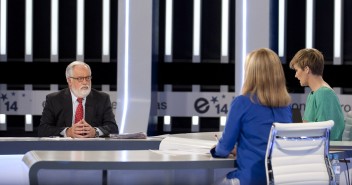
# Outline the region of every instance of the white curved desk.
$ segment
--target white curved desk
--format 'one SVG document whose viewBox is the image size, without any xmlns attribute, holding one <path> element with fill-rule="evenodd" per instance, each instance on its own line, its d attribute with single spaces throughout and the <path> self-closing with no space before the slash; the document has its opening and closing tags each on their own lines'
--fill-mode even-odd
<svg viewBox="0 0 352 185">
<path fill-rule="evenodd" d="M 121 181 L 121 184 L 127 184 L 133 179 L 143 178 L 150 175 L 156 178 L 166 178 L 166 180 L 154 182 L 155 181 L 148 182 L 144 181 L 138 184 L 191 184 L 211 184 L 216 177 L 214 175 L 217 170 L 222 169 L 229 171 L 234 169 L 235 158 L 218 159 L 220 158 L 213 158 L 208 154 L 202 154 L 183 151 L 143 150 L 144 148 L 137 150 L 113 150 L 93 151 L 89 150 L 77 151 L 55 151 L 45 150 L 41 151 L 35 150 L 26 153 L 22 159 L 28 168 L 29 172 L 30 184 L 41 184 L 38 180 L 40 176 L 44 176 L 42 170 L 57 170 L 68 171 L 67 173 L 75 172 L 81 170 L 89 171 L 90 170 L 98 170 L 100 179 L 90 184 L 117 184 Z M 352 150 L 352 141 L 330 141 L 330 150 L 335 152 L 339 151 L 348 157 L 352 156 L 350 154 Z M 178 137 L 195 139 L 214 140 L 214 134 L 222 134 L 220 133 L 208 133 L 196 134 L 192 133 L 190 134 L 176 134 L 171 136 Z M 100 173 L 103 170 L 107 171 L 107 180 L 104 181 L 104 174 Z M 175 171 L 184 171 L 179 175 L 175 175 Z M 200 177 L 195 177 L 197 173 Z M 125 178 L 125 181 L 120 180 Z M 85 178 L 87 175 L 83 175 Z M 92 177 L 91 179 L 97 179 Z"/>
<path fill-rule="evenodd" d="M 222 159 L 216 158 L 212 158 L 210 154 L 177 153 L 177 151 L 144 150 L 124 150 L 122 151 L 30 151 L 24 155 L 23 160 L 29 168 L 29 172 L 30 184 L 34 185 L 39 184 L 38 177 L 40 170 L 49 169 L 80 170 L 106 170 L 110 171 L 117 170 L 132 170 L 130 173 L 133 173 L 133 170 L 186 170 L 198 169 L 207 170 L 206 178 L 206 182 L 213 182 L 214 169 L 234 168 L 235 158 L 226 158 Z M 173 184 L 178 184 L 179 180 L 174 178 L 166 180 Z M 186 178 L 195 178 L 191 173 L 186 174 L 182 179 L 184 182 Z M 151 182 L 143 182 L 143 184 L 154 184 L 155 182 L 151 180 Z"/>
</svg>

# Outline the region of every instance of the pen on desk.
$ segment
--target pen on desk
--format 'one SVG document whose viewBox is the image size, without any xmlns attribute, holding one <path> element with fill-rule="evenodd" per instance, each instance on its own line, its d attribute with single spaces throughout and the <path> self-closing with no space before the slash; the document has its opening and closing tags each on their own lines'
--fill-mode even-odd
<svg viewBox="0 0 352 185">
<path fill-rule="evenodd" d="M 219 140 L 217 134 L 215 134 L 214 137 L 217 142 L 219 142 Z"/>
</svg>

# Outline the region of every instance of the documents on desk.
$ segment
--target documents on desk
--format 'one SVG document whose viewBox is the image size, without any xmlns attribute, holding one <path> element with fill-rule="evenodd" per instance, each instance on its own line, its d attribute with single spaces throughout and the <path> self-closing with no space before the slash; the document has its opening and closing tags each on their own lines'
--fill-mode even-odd
<svg viewBox="0 0 352 185">
<path fill-rule="evenodd" d="M 143 132 L 136 132 L 138 133 L 133 133 L 117 134 L 109 134 L 109 137 L 113 139 L 146 139 L 147 137 L 147 135 Z"/>
<path fill-rule="evenodd" d="M 215 140 L 213 141 L 209 140 L 197 139 L 184 138 L 168 136 L 162 140 L 159 146 L 159 150 L 158 153 L 163 154 L 177 155 L 188 154 L 209 154 L 210 149 L 215 146 L 217 142 Z"/>
</svg>

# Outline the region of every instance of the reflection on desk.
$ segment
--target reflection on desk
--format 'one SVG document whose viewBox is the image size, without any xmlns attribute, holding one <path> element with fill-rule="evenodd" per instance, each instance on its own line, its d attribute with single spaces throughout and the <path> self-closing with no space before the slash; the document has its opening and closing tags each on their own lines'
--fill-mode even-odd
<svg viewBox="0 0 352 185">
<path fill-rule="evenodd" d="M 215 136 L 216 134 L 219 138 L 220 137 L 222 136 L 222 132 L 201 132 L 197 133 L 190 133 L 172 134 L 156 136 L 154 137 L 164 138 L 170 136 L 174 137 L 190 139 L 205 140 L 215 141 Z"/>
<path fill-rule="evenodd" d="M 158 180 L 164 177 L 159 175 L 160 170 L 164 171 L 169 169 L 172 173 L 176 170 L 201 170 L 205 173 L 203 181 L 200 176 L 196 184 L 200 182 L 204 182 L 207 184 L 213 182 L 214 172 L 215 169 L 227 169 L 227 171 L 233 170 L 235 159 L 233 158 L 212 158 L 210 154 L 193 154 L 189 153 L 185 154 L 170 153 L 151 150 L 128 150 L 123 151 L 31 151 L 25 154 L 23 160 L 29 169 L 30 184 L 39 184 L 38 176 L 44 177 L 37 174 L 49 169 L 52 170 L 79 170 L 107 170 L 111 173 L 121 173 L 121 170 L 127 170 L 131 173 L 141 170 L 155 170 L 159 172 L 155 174 L 159 179 L 148 179 L 148 182 L 144 181 L 143 184 L 154 184 L 157 182 L 161 183 L 169 181 L 171 176 L 165 176 L 166 180 L 161 182 Z M 193 182 L 194 173 L 189 173 L 190 171 L 183 175 L 183 179 L 172 179 L 171 182 L 176 182 L 173 184 L 177 184 L 182 180 L 182 182 L 187 182 L 187 178 L 190 178 Z M 128 184 L 137 179 L 127 179 Z M 44 178 L 48 178 L 48 174 L 50 177 L 50 173 L 47 173 Z M 120 178 L 115 175 L 110 175 L 118 179 Z M 51 174 L 54 178 L 56 174 L 51 173 Z M 134 178 L 141 179 L 138 175 Z M 61 177 L 57 180 L 61 180 L 65 183 Z"/>
<path fill-rule="evenodd" d="M 29 151 L 34 150 L 90 150 L 94 151 L 101 150 L 133 150 L 154 149 L 158 149 L 160 144 L 161 140 L 170 135 L 163 135 L 159 136 L 149 137 L 146 139 L 123 139 L 101 138 L 88 138 L 78 139 L 59 137 L 48 138 L 30 137 L 0 137 L 0 148 L 3 148 L 0 151 L 0 155 L 17 154 L 24 154 Z M 176 137 L 193 139 L 214 140 L 214 135 L 216 134 L 220 136 L 222 132 L 203 132 L 199 133 L 194 133 L 174 134 L 170 136 Z"/>
<path fill-rule="evenodd" d="M 92 151 L 99 150 L 130 150 L 153 149 L 158 149 L 160 143 L 162 139 L 160 138 L 134 139 L 121 139 L 99 138 L 76 139 L 68 138 L 49 138 L 27 137 L 2 137 L 0 140 L 0 155 L 13 154 L 24 154 L 29 151 L 34 150 L 57 150 L 61 151 L 72 150 L 88 150 Z"/>
</svg>

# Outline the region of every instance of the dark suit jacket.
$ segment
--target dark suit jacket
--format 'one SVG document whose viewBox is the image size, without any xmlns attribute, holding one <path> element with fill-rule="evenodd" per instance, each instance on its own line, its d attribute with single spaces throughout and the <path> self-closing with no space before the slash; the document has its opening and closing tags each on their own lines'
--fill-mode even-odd
<svg viewBox="0 0 352 185">
<path fill-rule="evenodd" d="M 38 129 L 38 137 L 61 136 L 60 133 L 65 127 L 72 127 L 73 111 L 72 99 L 71 95 L 70 90 L 67 88 L 58 92 L 52 93 L 46 96 L 46 101 Z M 110 98 L 108 94 L 92 89 L 90 93 L 87 97 L 85 105 L 85 121 L 93 127 L 98 127 L 104 134 L 104 136 L 108 136 L 111 133 L 118 133 L 118 129 L 112 109 Z"/>
</svg>

